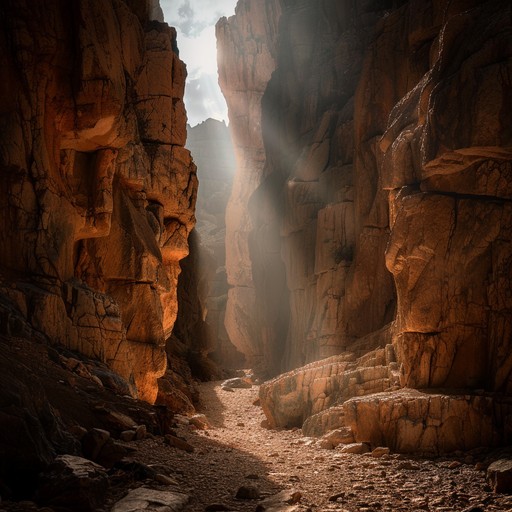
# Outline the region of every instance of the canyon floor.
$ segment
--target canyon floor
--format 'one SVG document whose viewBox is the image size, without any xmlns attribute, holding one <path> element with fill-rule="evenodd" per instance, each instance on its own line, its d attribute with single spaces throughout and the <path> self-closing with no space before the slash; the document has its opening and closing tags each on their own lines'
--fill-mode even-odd
<svg viewBox="0 0 512 512">
<path fill-rule="evenodd" d="M 185 492 L 192 498 L 185 510 L 201 512 L 218 510 L 247 511 L 265 510 L 293 511 L 298 510 L 325 511 L 408 511 L 416 510 L 449 511 L 495 511 L 512 510 L 512 496 L 492 493 L 485 480 L 485 467 L 501 454 L 476 451 L 448 458 L 424 459 L 391 453 L 377 458 L 370 455 L 344 454 L 337 449 L 331 450 L 320 449 L 312 439 L 303 437 L 300 430 L 268 430 L 260 426 L 264 416 L 260 407 L 253 404 L 258 396 L 258 387 L 223 391 L 220 381 L 200 384 L 201 400 L 199 411 L 208 417 L 209 428 L 194 430 L 185 420 L 176 424 L 176 435 L 187 440 L 195 449 L 191 453 L 166 445 L 159 436 L 133 442 L 137 450 L 131 458 L 157 469 L 170 477 L 166 486 L 147 481 L 149 487 Z M 300 501 L 291 505 L 283 502 L 270 506 L 261 505 L 262 501 L 283 491 L 288 491 L 286 498 L 297 502 L 300 492 Z M 243 486 L 248 493 L 259 493 L 259 499 L 237 499 L 236 495 Z M 119 494 L 126 492 L 125 486 L 119 489 Z"/>
</svg>

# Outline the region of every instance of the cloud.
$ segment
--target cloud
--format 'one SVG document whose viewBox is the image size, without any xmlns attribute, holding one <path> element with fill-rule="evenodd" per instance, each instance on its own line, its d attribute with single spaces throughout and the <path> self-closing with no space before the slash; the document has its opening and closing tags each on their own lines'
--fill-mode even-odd
<svg viewBox="0 0 512 512">
<path fill-rule="evenodd" d="M 160 0 L 166 22 L 170 25 L 176 27 L 178 32 L 177 44 L 180 51 L 180 57 L 187 65 L 188 76 L 185 91 L 185 103 L 190 124 L 194 125 L 209 117 L 227 121 L 227 113 L 224 99 L 218 86 L 215 31 L 214 27 L 219 18 L 223 16 L 231 16 L 234 12 L 236 0 Z"/>
<path fill-rule="evenodd" d="M 233 14 L 236 0 L 183 0 L 177 7 L 177 3 L 173 0 L 159 0 L 164 13 L 165 19 L 169 24 L 178 28 L 181 32 L 189 37 L 194 37 L 199 34 L 206 26 L 214 26 L 220 17 L 225 16 L 229 16 Z"/>
<path fill-rule="evenodd" d="M 196 78 L 187 81 L 184 98 L 187 111 L 188 122 L 192 127 L 208 118 L 213 118 L 219 120 L 227 120 L 227 108 L 223 97 L 217 84 L 216 76 L 202 73 Z"/>
<path fill-rule="evenodd" d="M 185 0 L 178 8 L 178 19 L 176 25 L 185 36 L 190 37 L 196 37 L 210 24 L 208 20 L 198 20 L 196 14 L 195 10 L 191 7 L 190 0 Z"/>
<path fill-rule="evenodd" d="M 189 0 L 186 0 L 183 4 L 179 6 L 178 10 L 178 14 L 180 18 L 193 19 L 194 17 L 194 10 L 191 8 Z"/>
</svg>

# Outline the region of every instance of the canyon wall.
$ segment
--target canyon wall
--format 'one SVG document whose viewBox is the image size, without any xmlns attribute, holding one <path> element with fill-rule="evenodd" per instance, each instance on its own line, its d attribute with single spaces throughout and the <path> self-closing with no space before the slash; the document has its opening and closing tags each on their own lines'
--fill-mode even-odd
<svg viewBox="0 0 512 512">
<path fill-rule="evenodd" d="M 253 313 L 256 307 L 256 295 L 249 245 L 252 223 L 248 208 L 249 199 L 260 184 L 264 173 L 265 156 L 261 127 L 261 100 L 271 75 L 275 68 L 277 27 L 281 10 L 280 0 L 243 0 L 237 4 L 234 17 L 220 19 L 216 26 L 218 57 L 219 83 L 227 102 L 231 130 L 237 165 L 237 171 L 234 177 L 231 195 L 226 210 L 226 269 L 229 288 L 226 308 L 225 325 L 229 338 L 238 351 L 245 355 L 248 364 L 253 367 L 264 367 L 268 356 L 268 346 L 262 343 L 259 320 Z"/>
<path fill-rule="evenodd" d="M 511 392 L 509 275 L 511 258 L 509 174 L 511 162 L 512 38 L 509 2 L 387 1 L 304 1 L 281 3 L 278 35 L 272 34 L 275 70 L 263 88 L 260 132 L 264 162 L 252 167 L 259 183 L 244 202 L 251 229 L 245 234 L 255 294 L 255 343 L 266 344 L 263 370 L 269 375 L 295 369 L 262 386 L 261 399 L 271 426 L 303 426 L 308 433 L 344 426 L 351 429 L 354 440 L 385 444 L 402 451 L 438 452 L 503 442 L 511 414 L 501 398 Z M 251 49 L 220 34 L 219 43 L 225 55 L 231 51 L 239 57 L 219 66 L 238 70 L 230 74 L 245 77 L 245 90 L 252 90 L 251 73 L 243 72 L 241 54 Z M 235 104 L 229 84 L 223 86 L 233 120 L 248 106 Z M 241 20 L 238 14 L 223 24 L 236 28 Z M 264 8 L 251 13 L 253 20 L 263 16 Z M 234 322 L 245 323 L 246 308 Z M 235 139 L 243 130 L 231 124 Z M 399 388 L 426 390 L 410 394 Z"/>
<path fill-rule="evenodd" d="M 4 71 L 0 97 L 0 165 L 3 177 L 0 186 L 0 331 L 10 336 L 38 337 L 104 362 L 127 380 L 133 394 L 152 403 L 157 395 L 157 380 L 166 370 L 165 340 L 171 335 L 177 312 L 177 283 L 180 261 L 188 252 L 188 236 L 194 224 L 197 179 L 189 151 L 184 148 L 186 136 L 186 116 L 183 98 L 186 70 L 177 53 L 175 30 L 163 24 L 158 2 L 123 0 L 65 2 L 54 0 L 42 4 L 29 1 L 2 2 L 0 15 L 2 22 L 0 57 Z"/>
</svg>

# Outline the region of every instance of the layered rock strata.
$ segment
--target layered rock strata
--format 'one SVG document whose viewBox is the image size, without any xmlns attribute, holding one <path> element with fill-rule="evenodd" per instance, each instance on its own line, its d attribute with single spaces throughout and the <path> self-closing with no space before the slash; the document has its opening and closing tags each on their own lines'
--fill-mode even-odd
<svg viewBox="0 0 512 512">
<path fill-rule="evenodd" d="M 50 343 L 62 345 L 104 362 L 128 380 L 134 394 L 153 402 L 157 392 L 156 380 L 166 371 L 165 340 L 171 333 L 176 315 L 179 260 L 188 254 L 187 237 L 193 226 L 197 181 L 189 151 L 185 149 L 186 119 L 183 97 L 186 68 L 178 58 L 175 30 L 149 16 L 161 15 L 156 2 L 106 1 L 83 0 L 70 3 L 51 1 L 41 5 L 30 2 L 4 2 L 0 8 L 3 27 L 0 60 L 5 71 L 0 102 L 0 164 L 3 175 L 0 187 L 0 251 L 2 332 L 9 334 L 42 333 Z"/>
<path fill-rule="evenodd" d="M 512 160 L 510 122 L 512 39 L 509 2 L 494 2 L 322 2 L 304 1 L 282 4 L 274 70 L 262 98 L 262 119 L 265 163 L 247 209 L 251 212 L 250 255 L 257 301 L 256 314 L 262 338 L 274 332 L 265 368 L 271 374 L 337 354 L 333 358 L 286 374 L 262 386 L 262 404 L 272 425 L 298 425 L 317 412 L 304 427 L 309 432 L 349 425 L 356 441 L 382 443 L 401 451 L 418 450 L 433 453 L 502 442 L 506 437 L 511 414 L 505 398 L 510 394 L 510 306 L 508 298 L 511 253 L 508 176 Z M 275 312 L 265 306 L 286 297 L 287 319 L 276 331 Z M 363 359 L 352 347 L 369 336 L 379 338 Z M 397 363 L 375 364 L 387 344 L 392 345 Z M 280 270 L 269 263 L 281 258 L 286 272 L 285 285 L 274 277 Z M 382 374 L 378 389 L 372 376 L 381 366 Z M 392 391 L 398 386 L 427 392 Z M 238 107 L 230 105 L 233 120 Z M 391 341 L 385 328 L 391 322 Z M 321 412 L 336 404 L 331 414 Z"/>
</svg>

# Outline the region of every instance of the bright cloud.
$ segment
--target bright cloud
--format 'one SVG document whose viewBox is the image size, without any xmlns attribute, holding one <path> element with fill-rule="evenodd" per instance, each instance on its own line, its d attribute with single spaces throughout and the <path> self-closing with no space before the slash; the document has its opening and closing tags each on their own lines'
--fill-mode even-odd
<svg viewBox="0 0 512 512">
<path fill-rule="evenodd" d="M 224 99 L 218 86 L 216 52 L 215 25 L 219 18 L 223 16 L 232 16 L 237 0 L 160 0 L 166 22 L 170 25 L 176 27 L 178 34 L 178 47 L 180 51 L 180 57 L 187 65 L 188 77 L 185 92 L 185 103 L 190 124 L 195 125 L 210 117 L 227 121 L 227 110 Z"/>
</svg>

